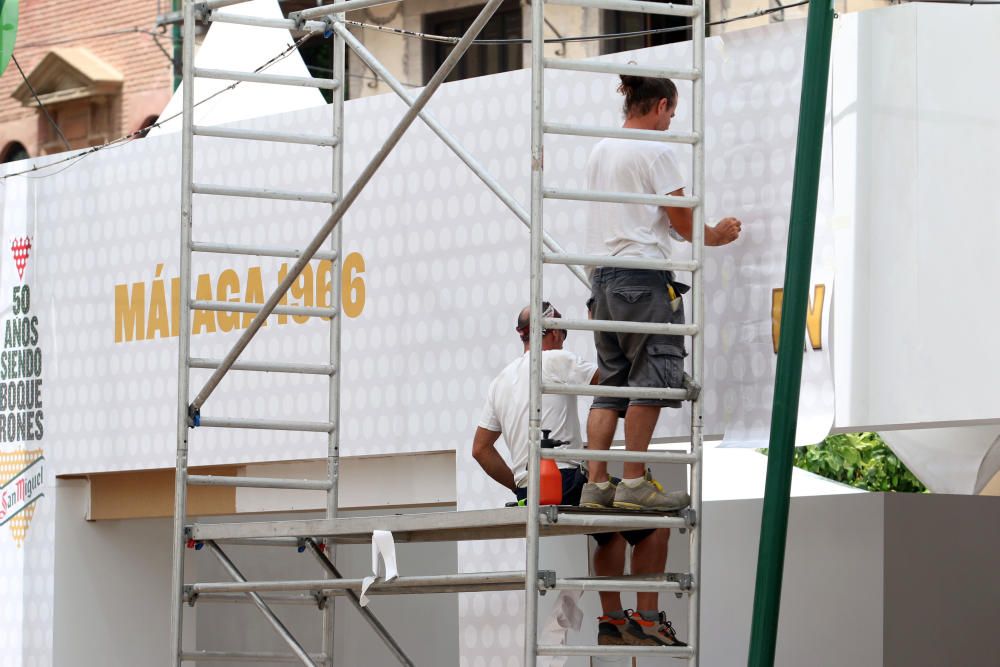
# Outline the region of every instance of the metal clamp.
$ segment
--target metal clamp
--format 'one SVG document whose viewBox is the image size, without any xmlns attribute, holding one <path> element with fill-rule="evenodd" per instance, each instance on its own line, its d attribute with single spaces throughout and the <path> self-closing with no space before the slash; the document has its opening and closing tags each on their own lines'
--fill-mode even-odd
<svg viewBox="0 0 1000 667">
<path fill-rule="evenodd" d="M 193 585 L 185 585 L 183 588 L 183 597 L 184 601 L 188 604 L 188 606 L 193 608 L 195 605 L 199 594 L 193 590 Z"/>
<path fill-rule="evenodd" d="M 188 408 L 188 428 L 195 428 L 200 426 L 201 422 L 200 409 L 196 408 L 192 405 Z"/>
<path fill-rule="evenodd" d="M 683 375 L 683 385 L 688 393 L 688 400 L 697 400 L 699 397 L 702 389 L 701 385 L 694 380 L 695 379 L 685 372 Z"/>
<path fill-rule="evenodd" d="M 323 610 L 326 609 L 329 596 L 321 591 L 312 591 L 311 594 L 315 601 L 319 610 Z"/>
<path fill-rule="evenodd" d="M 542 514 L 548 524 L 554 524 L 558 523 L 559 514 L 558 511 L 558 507 L 553 505 L 547 505 L 542 508 Z"/>
<path fill-rule="evenodd" d="M 694 509 L 689 507 L 681 512 L 680 515 L 685 521 L 689 528 L 693 528 L 697 526 L 697 513 Z"/>
<path fill-rule="evenodd" d="M 547 590 L 555 589 L 556 585 L 556 572 L 553 570 L 539 570 L 538 575 L 540 592 L 544 595 Z"/>
</svg>

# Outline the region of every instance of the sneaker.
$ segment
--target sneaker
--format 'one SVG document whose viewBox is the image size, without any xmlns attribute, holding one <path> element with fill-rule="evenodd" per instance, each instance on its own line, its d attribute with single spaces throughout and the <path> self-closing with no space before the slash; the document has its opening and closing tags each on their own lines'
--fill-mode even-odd
<svg viewBox="0 0 1000 667">
<path fill-rule="evenodd" d="M 598 645 L 604 646 L 609 645 L 619 646 L 626 645 L 626 641 L 621 630 L 627 626 L 628 618 L 624 611 L 619 611 L 598 617 L 599 624 L 598 629 Z"/>
<path fill-rule="evenodd" d="M 665 612 L 654 612 L 651 618 L 641 612 L 635 612 L 631 613 L 622 635 L 624 640 L 631 645 L 644 646 L 657 646 L 686 647 L 686 643 L 678 639 L 670 621 L 666 619 Z"/>
<path fill-rule="evenodd" d="M 614 497 L 613 506 L 620 509 L 641 510 L 672 511 L 680 510 L 690 505 L 690 496 L 685 492 L 679 491 L 665 492 L 662 486 L 652 478 L 651 473 L 647 470 L 644 481 L 636 487 L 632 487 L 623 482 L 618 484 Z"/>
<path fill-rule="evenodd" d="M 589 482 L 582 487 L 579 505 L 581 507 L 597 509 L 608 509 L 612 507 L 612 503 L 615 498 L 616 489 L 616 485 L 612 480 L 608 487 L 603 490 L 598 484 Z"/>
</svg>

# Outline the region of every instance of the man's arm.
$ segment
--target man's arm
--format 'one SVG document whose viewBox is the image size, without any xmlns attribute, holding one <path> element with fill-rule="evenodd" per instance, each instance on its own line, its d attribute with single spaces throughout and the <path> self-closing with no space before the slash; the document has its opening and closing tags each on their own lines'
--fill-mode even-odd
<svg viewBox="0 0 1000 667">
<path fill-rule="evenodd" d="M 741 223 L 737 218 L 728 217 L 719 221 L 715 226 L 705 225 L 705 246 L 718 246 L 725 245 L 734 241 L 738 238 L 741 230 Z M 691 209 L 687 208 L 665 206 L 661 207 L 667 214 L 671 225 L 678 234 L 690 243 L 692 239 L 693 227 L 693 214 Z M 681 188 L 670 193 L 671 196 L 683 196 L 685 191 Z"/>
<path fill-rule="evenodd" d="M 489 430 L 482 427 L 477 427 L 474 438 L 472 454 L 474 458 L 489 476 L 504 487 L 516 493 L 516 487 L 512 471 L 496 449 L 495 444 L 502 433 Z"/>
</svg>

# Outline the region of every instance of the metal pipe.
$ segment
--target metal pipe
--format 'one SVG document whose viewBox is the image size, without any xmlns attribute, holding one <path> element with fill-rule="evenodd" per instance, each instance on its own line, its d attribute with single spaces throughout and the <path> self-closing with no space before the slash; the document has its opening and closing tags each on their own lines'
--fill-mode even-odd
<svg viewBox="0 0 1000 667">
<path fill-rule="evenodd" d="M 330 486 L 328 480 L 286 479 L 233 476 L 206 475 L 188 475 L 188 484 L 204 486 L 227 486 L 251 488 L 263 488 L 297 490 L 328 490 Z"/>
<path fill-rule="evenodd" d="M 274 257 L 297 258 L 302 255 L 302 249 L 281 248 L 265 246 L 251 246 L 217 243 L 191 242 L 191 250 L 195 252 L 214 253 L 240 255 L 248 255 Z M 337 259 L 337 253 L 321 251 L 314 254 L 314 259 L 327 260 L 331 261 Z"/>
<path fill-rule="evenodd" d="M 560 514 L 556 523 L 547 525 L 553 525 L 592 528 L 596 530 L 611 530 L 615 531 L 666 528 L 685 528 L 689 527 L 688 521 L 682 517 L 664 516 L 632 516 L 627 513 L 610 515 L 574 513 Z"/>
<path fill-rule="evenodd" d="M 367 606 L 362 606 L 358 595 L 352 590 L 346 590 L 347 594 L 353 605 L 379 636 L 401 664 L 413 667 L 413 662 L 380 621 Z M 313 539 L 307 538 L 305 542 L 308 549 L 327 572 L 337 580 L 343 581 L 343 577 L 335 565 L 319 548 Z"/>
<path fill-rule="evenodd" d="M 700 76 L 700 71 L 692 70 L 669 69 L 653 67 L 646 67 L 625 63 L 600 62 L 589 60 L 555 59 L 545 59 L 545 65 L 546 69 L 579 71 L 593 73 L 619 75 L 623 74 L 656 78 L 667 78 L 675 80 L 697 80 Z"/>
<path fill-rule="evenodd" d="M 171 666 L 180 667 L 182 661 L 183 643 L 183 604 L 185 543 L 184 534 L 186 519 L 188 451 L 189 426 L 188 421 L 189 369 L 187 363 L 190 353 L 191 311 L 189 306 L 191 289 L 191 258 L 190 247 L 192 223 L 193 139 L 191 131 L 193 123 L 193 102 L 194 92 L 192 70 L 195 36 L 194 4 L 189 2 L 183 6 L 182 106 L 182 159 L 181 172 L 182 188 L 181 199 L 179 289 L 180 299 L 178 353 L 177 407 L 176 416 L 176 450 L 171 585 L 171 624 L 170 628 Z"/>
<path fill-rule="evenodd" d="M 309 243 L 304 254 L 290 269 L 287 275 L 267 300 L 261 312 L 257 314 L 226 356 L 222 365 L 213 374 L 191 404 L 191 409 L 195 411 L 200 409 L 229 369 L 259 330 L 270 312 L 274 309 L 297 278 L 313 255 L 357 198 L 421 110 L 451 72 L 503 0 L 489 0 L 482 10 L 406 113 L 342 199 L 324 225 Z"/>
<path fill-rule="evenodd" d="M 317 667 L 309 655 L 260 596 L 255 592 L 249 591 L 247 594 L 280 637 L 285 641 L 302 663 L 311 667 Z M 234 580 L 241 582 L 246 582 L 246 578 L 224 552 L 212 541 L 205 542 L 209 549 Z"/>
<path fill-rule="evenodd" d="M 195 9 L 198 10 L 210 11 L 229 6 L 250 2 L 253 0 L 207 0 L 203 2 L 195 3 Z"/>
<path fill-rule="evenodd" d="M 696 457 L 688 453 L 667 452 L 631 451 L 618 449 L 606 450 L 574 449 L 564 448 L 544 449 L 541 453 L 541 457 L 558 461 L 575 461 L 586 460 L 591 461 L 655 463 L 672 464 L 690 464 L 696 462 Z"/>
<path fill-rule="evenodd" d="M 200 662 L 234 662 L 245 663 L 249 662 L 290 663 L 298 663 L 302 661 L 295 655 L 279 653 L 220 651 L 202 651 L 195 651 L 185 652 L 182 657 L 183 661 Z M 318 662 L 326 659 L 326 654 L 311 654 L 309 657 Z"/>
<path fill-rule="evenodd" d="M 278 362 L 259 362 L 248 361 L 234 363 L 231 370 L 242 371 L 273 372 L 299 374 L 332 375 L 336 373 L 335 366 L 328 364 L 313 364 Z M 191 358 L 188 365 L 192 368 L 207 369 L 216 369 L 222 361 L 217 359 Z"/>
<path fill-rule="evenodd" d="M 208 20 L 212 22 L 260 27 L 302 32 L 324 34 L 330 26 L 324 21 L 309 21 L 304 24 L 298 24 L 295 20 L 285 19 L 273 19 L 251 16 L 213 12 L 208 15 Z"/>
<path fill-rule="evenodd" d="M 215 418 L 201 417 L 199 426 L 207 428 L 239 428 L 259 430 L 281 430 L 315 432 L 328 432 L 336 428 L 335 424 L 327 422 L 313 422 L 290 420 L 269 420 L 234 418 Z"/>
<path fill-rule="evenodd" d="M 638 387 L 627 387 L 592 385 L 544 384 L 541 391 L 545 394 L 616 397 L 651 399 L 690 400 L 692 391 L 685 389 Z"/>
<path fill-rule="evenodd" d="M 752 667 L 769 667 L 773 665 L 778 624 L 802 366 L 804 337 L 820 175 L 834 8 L 831 0 L 810 0 L 806 34 L 802 84 L 784 284 L 784 293 L 770 435 L 769 451 L 761 527 L 748 665 Z"/>
<path fill-rule="evenodd" d="M 191 303 L 190 308 L 194 310 L 248 313 L 260 313 L 262 309 L 261 304 L 221 301 L 204 301 L 196 300 Z M 271 315 L 287 315 L 309 317 L 335 318 L 338 311 L 334 308 L 325 308 L 302 306 L 277 306 L 271 310 Z"/>
<path fill-rule="evenodd" d="M 539 645 L 538 650 L 538 656 L 616 656 L 627 657 L 634 656 L 638 657 L 647 656 L 687 657 L 694 655 L 694 650 L 689 647 L 643 646 L 583 646 L 561 645 Z"/>
<path fill-rule="evenodd" d="M 402 1 L 400 0 L 346 0 L 345 2 L 341 2 L 330 5 L 324 5 L 295 12 L 290 13 L 289 17 L 294 20 L 319 18 L 380 5 L 389 4 Z"/>
<path fill-rule="evenodd" d="M 339 196 L 334 193 L 320 193 L 282 190 L 267 188 L 257 188 L 235 187 L 200 184 L 193 184 L 193 193 L 207 195 L 269 199 L 331 204 L 339 200 Z"/>
<path fill-rule="evenodd" d="M 563 318 L 543 318 L 541 326 L 545 329 L 581 330 L 623 333 L 632 333 L 656 335 L 692 336 L 698 333 L 699 327 L 695 324 L 665 324 L 649 322 L 632 322 L 613 320 L 594 320 Z"/>
<path fill-rule="evenodd" d="M 333 90 L 340 86 L 340 82 L 334 79 L 330 79 L 311 77 L 305 77 L 225 70 L 194 68 L 194 76 L 201 78 L 278 85 L 305 87 L 312 87 Z"/>
<path fill-rule="evenodd" d="M 699 137 L 693 133 L 689 133 L 649 130 L 605 127 L 599 126 L 587 126 L 553 123 L 545 123 L 544 128 L 544 133 L 549 134 L 603 138 L 618 138 L 636 140 L 684 144 L 695 144 Z"/>
<path fill-rule="evenodd" d="M 418 115 L 424 122 L 508 208 L 525 226 L 530 228 L 530 215 L 521 205 L 486 169 L 430 112 L 424 110 Z M 409 93 L 385 66 L 381 64 L 347 28 L 340 24 L 335 24 L 334 29 L 346 42 L 364 63 L 398 95 L 409 106 L 414 102 Z M 543 230 L 543 240 L 547 248 L 555 253 L 564 254 L 564 251 L 558 242 Z M 573 265 L 571 271 L 589 290 L 590 282 L 583 270 Z"/>
<path fill-rule="evenodd" d="M 311 595 L 291 594 L 273 594 L 260 596 L 270 605 L 310 606 L 315 608 L 318 604 L 317 599 Z M 213 603 L 222 604 L 245 604 L 252 603 L 244 593 L 204 593 L 197 596 L 197 604 Z"/>
<path fill-rule="evenodd" d="M 524 667 L 536 667 L 538 642 L 538 586 L 540 522 L 540 458 L 542 402 L 542 314 L 543 284 L 544 184 L 544 1 L 536 0 L 531 3 L 531 197 L 530 220 L 530 310 L 529 333 L 529 431 L 527 464 L 526 576 L 524 642 Z"/>
<path fill-rule="evenodd" d="M 212 126 L 194 126 L 193 131 L 196 136 L 244 140 L 289 143 L 325 147 L 331 147 L 337 145 L 339 138 L 335 136 L 326 136 L 296 133 L 285 133 L 266 131 L 241 129 Z"/>
<path fill-rule="evenodd" d="M 436 592 L 459 592 L 483 586 L 523 586 L 525 579 L 525 572 L 493 572 L 489 573 L 477 573 L 400 577 L 390 582 L 376 581 L 368 591 L 392 594 L 401 590 L 418 591 L 425 589 L 432 589 Z M 235 582 L 204 582 L 193 584 L 190 589 L 196 594 L 209 593 L 316 591 L 340 590 L 360 592 L 364 578 L 336 578 L 330 579 L 256 581 L 239 580 Z M 641 517 L 647 519 L 660 517 Z"/>
<path fill-rule="evenodd" d="M 326 496 L 326 518 L 335 519 L 339 513 L 340 441 L 340 427 L 329 433 L 327 443 L 327 477 L 330 485 Z M 324 652 L 329 656 L 327 666 L 332 667 L 335 641 L 336 598 L 331 598 L 323 608 L 322 629 L 322 644 Z M 341 379 L 339 373 L 330 377 L 328 388 L 328 421 L 339 425 L 341 420 Z M 341 317 L 330 319 L 328 360 L 331 366 L 340 369 L 342 345 Z M 331 134 L 336 137 L 342 137 L 344 132 L 344 105 L 347 92 L 345 86 L 341 86 L 331 99 L 332 119 Z M 335 79 L 345 82 L 346 54 L 343 38 L 334 32 L 332 46 L 332 72 Z M 343 142 L 336 144 L 332 152 L 331 185 L 334 192 L 343 192 Z M 343 263 L 339 258 L 331 267 L 331 283 L 330 306 L 340 308 L 342 304 Z M 337 224 L 330 238 L 331 253 L 342 259 L 343 253 L 342 226 Z M 336 565 L 337 543 L 328 539 L 325 543 L 330 563 Z"/>
<path fill-rule="evenodd" d="M 693 261 L 678 260 L 650 259 L 644 258 L 573 254 L 560 254 L 544 253 L 543 262 L 550 264 L 564 264 L 586 266 L 671 271 L 692 272 L 698 269 L 697 263 Z"/>
<path fill-rule="evenodd" d="M 689 208 L 694 208 L 698 203 L 697 198 L 688 196 L 653 195 L 632 193 L 603 192 L 584 190 L 571 190 L 550 188 L 544 191 L 544 198 L 554 199 L 593 202 L 600 202 L 634 204 L 643 204 L 661 206 Z"/>
<path fill-rule="evenodd" d="M 689 667 L 697 667 L 700 655 L 701 547 L 701 526 L 694 526 L 688 531 L 689 567 L 694 586 L 689 595 L 688 614 L 688 643 L 693 652 Z M 705 247 L 704 243 L 705 221 L 704 201 L 706 197 L 705 178 L 704 143 L 700 139 L 692 148 L 692 167 L 694 182 L 693 195 L 699 203 L 693 208 L 692 258 L 698 266 L 703 266 Z M 702 517 L 703 435 L 703 406 L 699 390 L 691 405 L 691 452 L 696 459 L 689 469 L 689 485 L 692 509 L 697 520 Z M 694 0 L 693 4 L 700 9 L 692 21 L 692 65 L 695 72 L 702 72 L 705 68 L 704 58 L 706 25 L 705 20 L 705 0 Z M 705 137 L 705 79 L 698 76 L 692 83 L 692 132 L 699 137 Z M 705 322 L 705 302 L 703 273 L 699 271 L 692 275 L 693 323 L 701 330 Z M 704 386 L 704 334 L 700 331 L 692 337 L 692 372 L 695 386 Z"/>
<path fill-rule="evenodd" d="M 567 578 L 556 580 L 552 590 L 572 590 L 594 592 L 604 591 L 625 592 L 683 592 L 684 590 L 679 582 L 665 579 L 610 578 L 604 579 Z"/>
<path fill-rule="evenodd" d="M 584 8 L 599 9 L 614 11 L 633 12 L 691 18 L 699 14 L 698 7 L 690 5 L 668 3 L 650 2 L 639 0 L 547 0 L 548 4 L 580 7 Z"/>
</svg>

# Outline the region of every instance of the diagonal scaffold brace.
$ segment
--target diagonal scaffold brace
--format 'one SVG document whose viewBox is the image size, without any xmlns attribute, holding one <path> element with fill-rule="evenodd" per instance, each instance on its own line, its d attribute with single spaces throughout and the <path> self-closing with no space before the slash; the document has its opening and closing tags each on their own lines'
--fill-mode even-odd
<svg viewBox="0 0 1000 667">
<path fill-rule="evenodd" d="M 278 286 L 261 307 L 259 311 L 189 405 L 189 417 L 193 426 L 196 422 L 201 408 L 277 306 L 286 293 L 361 193 L 373 176 L 437 90 L 449 75 L 499 6 L 503 0 L 489 0 L 426 86 L 405 113 L 397 125 L 332 212 L 319 231 L 304 249 L 301 255 Z"/>
</svg>

